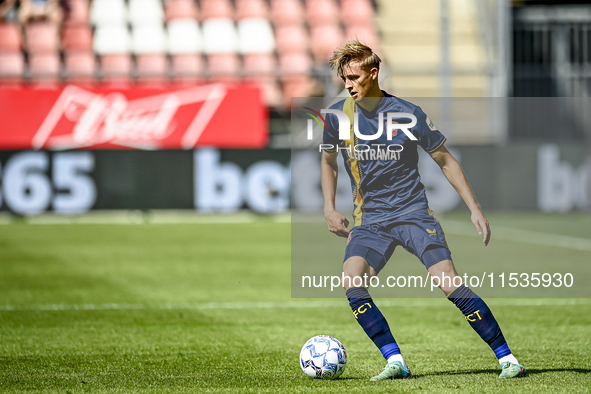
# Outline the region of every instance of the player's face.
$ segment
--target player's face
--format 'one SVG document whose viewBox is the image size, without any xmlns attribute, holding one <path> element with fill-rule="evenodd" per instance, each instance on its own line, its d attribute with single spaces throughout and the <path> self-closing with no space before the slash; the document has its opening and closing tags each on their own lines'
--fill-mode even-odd
<svg viewBox="0 0 591 394">
<path fill-rule="evenodd" d="M 377 68 L 373 68 L 369 71 L 366 71 L 361 68 L 358 62 L 351 62 L 344 67 L 342 79 L 343 79 L 346 88 L 351 96 L 356 102 L 360 102 L 365 97 L 378 97 L 382 95 L 377 82 L 377 78 L 378 72 Z"/>
</svg>

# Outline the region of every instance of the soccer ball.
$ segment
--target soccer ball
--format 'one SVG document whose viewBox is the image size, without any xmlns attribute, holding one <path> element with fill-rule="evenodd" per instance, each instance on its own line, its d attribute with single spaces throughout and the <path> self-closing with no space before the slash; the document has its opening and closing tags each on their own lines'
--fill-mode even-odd
<svg viewBox="0 0 591 394">
<path fill-rule="evenodd" d="M 306 342 L 302 348 L 300 354 L 300 365 L 305 375 L 312 378 L 325 379 L 336 379 L 344 372 L 347 361 L 347 355 L 344 346 L 336 338 L 326 335 L 319 335 L 313 337 Z"/>
</svg>

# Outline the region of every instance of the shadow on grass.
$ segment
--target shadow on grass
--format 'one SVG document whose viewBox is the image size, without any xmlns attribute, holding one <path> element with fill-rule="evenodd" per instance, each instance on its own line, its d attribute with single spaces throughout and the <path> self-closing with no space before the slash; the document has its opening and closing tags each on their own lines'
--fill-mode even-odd
<svg viewBox="0 0 591 394">
<path fill-rule="evenodd" d="M 445 371 L 413 375 L 413 378 L 418 378 L 431 376 L 454 375 L 467 375 L 488 374 L 492 374 L 497 375 L 501 372 L 497 369 L 485 369 L 481 370 L 461 371 Z M 543 369 L 526 369 L 528 375 L 534 375 L 543 373 L 554 372 L 572 372 L 584 374 L 591 373 L 591 369 L 571 368 L 559 368 L 551 369 L 553 368 Z"/>
</svg>

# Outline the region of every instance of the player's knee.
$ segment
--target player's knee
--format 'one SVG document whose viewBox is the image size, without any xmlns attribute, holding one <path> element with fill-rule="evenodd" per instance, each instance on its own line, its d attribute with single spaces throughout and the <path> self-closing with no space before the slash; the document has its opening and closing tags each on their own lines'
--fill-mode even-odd
<svg viewBox="0 0 591 394">
<path fill-rule="evenodd" d="M 375 271 L 364 258 L 357 256 L 352 256 L 345 261 L 343 268 L 342 284 L 345 290 L 354 287 L 368 287 L 371 278 L 376 275 Z"/>
</svg>

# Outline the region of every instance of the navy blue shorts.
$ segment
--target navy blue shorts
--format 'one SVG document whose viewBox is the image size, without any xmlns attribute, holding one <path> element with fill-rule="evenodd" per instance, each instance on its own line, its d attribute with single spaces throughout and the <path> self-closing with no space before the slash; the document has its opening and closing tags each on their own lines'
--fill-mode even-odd
<svg viewBox="0 0 591 394">
<path fill-rule="evenodd" d="M 418 257 L 427 269 L 439 262 L 447 259 L 451 260 L 451 253 L 447 245 L 443 231 L 439 222 L 435 219 L 430 210 L 418 210 L 398 218 L 377 223 L 354 227 L 350 233 L 345 253 L 344 261 L 353 256 L 361 256 L 374 268 L 377 274 L 383 268 L 392 255 L 397 246 L 401 246 L 406 250 Z"/>
</svg>

